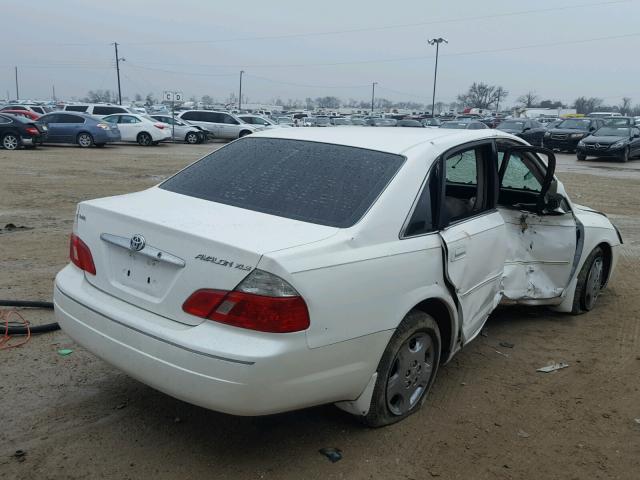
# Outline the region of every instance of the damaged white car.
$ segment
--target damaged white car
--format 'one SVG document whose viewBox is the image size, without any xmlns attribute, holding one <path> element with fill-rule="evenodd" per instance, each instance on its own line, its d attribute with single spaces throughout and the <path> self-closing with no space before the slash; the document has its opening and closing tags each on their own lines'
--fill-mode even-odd
<svg viewBox="0 0 640 480">
<path fill-rule="evenodd" d="M 71 264 L 57 274 L 54 293 L 56 314 L 63 329 L 80 344 L 133 377 L 172 396 L 214 410 L 240 415 L 270 414 L 332 402 L 374 427 L 400 421 L 421 407 L 441 365 L 478 334 L 490 313 L 500 304 L 548 305 L 562 312 L 578 313 L 592 309 L 615 268 L 622 238 L 604 214 L 573 204 L 554 174 L 555 159 L 551 151 L 526 145 L 521 139 L 495 130 L 353 129 L 274 129 L 237 140 L 196 162 L 158 186 L 137 193 L 82 202 L 78 207 L 70 248 Z"/>
</svg>

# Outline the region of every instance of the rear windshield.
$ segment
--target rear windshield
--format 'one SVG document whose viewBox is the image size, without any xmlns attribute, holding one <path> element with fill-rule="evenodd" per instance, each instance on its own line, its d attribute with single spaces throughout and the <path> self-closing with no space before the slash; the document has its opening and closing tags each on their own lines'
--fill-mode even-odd
<svg viewBox="0 0 640 480">
<path fill-rule="evenodd" d="M 352 226 L 362 217 L 404 162 L 402 156 L 359 148 L 296 140 L 246 137 L 212 153 L 161 184 L 162 189 L 206 200 L 287 218 L 328 226 L 344 228 Z"/>
</svg>

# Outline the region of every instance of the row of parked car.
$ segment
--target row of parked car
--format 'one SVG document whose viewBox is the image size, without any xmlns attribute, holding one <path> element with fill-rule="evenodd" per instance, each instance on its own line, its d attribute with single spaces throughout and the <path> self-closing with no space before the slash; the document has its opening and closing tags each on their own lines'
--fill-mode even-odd
<svg viewBox="0 0 640 480">
<path fill-rule="evenodd" d="M 63 110 L 49 111 L 43 106 L 21 105 L 9 105 L 0 109 L 0 140 L 4 149 L 15 149 L 21 146 L 32 147 L 46 143 L 59 143 L 76 144 L 82 147 L 101 146 L 115 142 L 136 142 L 141 145 L 148 146 L 171 140 L 194 144 L 205 142 L 209 138 L 233 140 L 260 130 L 275 128 L 354 126 L 466 129 L 471 130 L 496 128 L 522 138 L 533 145 L 575 153 L 580 161 L 592 156 L 625 161 L 640 154 L 640 119 L 631 117 L 546 119 L 510 118 L 480 118 L 469 114 L 450 119 L 409 117 L 354 116 L 350 117 L 321 115 L 298 117 L 281 114 L 270 117 L 248 113 L 235 114 L 230 112 L 203 110 L 189 110 L 177 112 L 175 116 L 167 112 L 161 113 L 145 114 L 126 106 L 103 104 L 72 104 L 64 106 Z"/>
</svg>

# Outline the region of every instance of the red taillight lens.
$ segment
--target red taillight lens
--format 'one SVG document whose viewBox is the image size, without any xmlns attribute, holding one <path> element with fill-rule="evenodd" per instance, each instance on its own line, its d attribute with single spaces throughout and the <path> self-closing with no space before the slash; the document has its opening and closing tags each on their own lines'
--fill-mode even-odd
<svg viewBox="0 0 640 480">
<path fill-rule="evenodd" d="M 274 297 L 258 295 L 237 291 L 225 292 L 217 290 L 200 290 L 192 294 L 183 305 L 183 311 L 204 318 L 234 326 L 258 331 L 274 333 L 286 333 L 295 332 L 307 329 L 310 325 L 308 310 L 305 302 L 300 296 L 284 297 Z"/>
<path fill-rule="evenodd" d="M 159 129 L 164 129 L 165 127 L 165 125 L 160 123 L 158 123 L 154 124 L 155 127 Z"/>
<path fill-rule="evenodd" d="M 31 135 L 37 135 L 39 134 L 39 130 L 35 127 L 26 127 L 26 132 Z"/>
<path fill-rule="evenodd" d="M 88 246 L 75 234 L 71 234 L 70 241 L 70 259 L 77 267 L 91 274 L 95 275 L 96 271 L 91 252 Z"/>
</svg>

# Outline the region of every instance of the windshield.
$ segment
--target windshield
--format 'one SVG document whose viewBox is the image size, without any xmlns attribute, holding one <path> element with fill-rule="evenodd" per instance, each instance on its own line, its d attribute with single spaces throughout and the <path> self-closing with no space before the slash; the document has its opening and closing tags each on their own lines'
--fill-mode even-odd
<svg viewBox="0 0 640 480">
<path fill-rule="evenodd" d="M 355 224 L 370 207 L 404 162 L 404 157 L 398 155 L 359 148 L 296 140 L 248 137 L 232 143 L 210 154 L 160 185 L 162 189 L 210 201 L 268 214 L 332 227 L 347 228 Z"/>
<path fill-rule="evenodd" d="M 568 119 L 563 121 L 558 124 L 557 128 L 568 129 L 588 130 L 590 124 L 590 120 L 582 119 Z"/>
<path fill-rule="evenodd" d="M 524 129 L 525 122 L 521 121 L 504 121 L 500 123 L 499 128 L 502 129 L 508 129 L 520 131 Z"/>
<path fill-rule="evenodd" d="M 630 137 L 630 129 L 623 127 L 616 127 L 606 126 L 602 127 L 592 134 L 595 136 L 609 136 Z"/>
<path fill-rule="evenodd" d="M 605 125 L 608 126 L 617 126 L 624 127 L 633 126 L 635 122 L 634 119 L 630 118 L 614 118 L 606 120 L 605 121 Z"/>
</svg>

